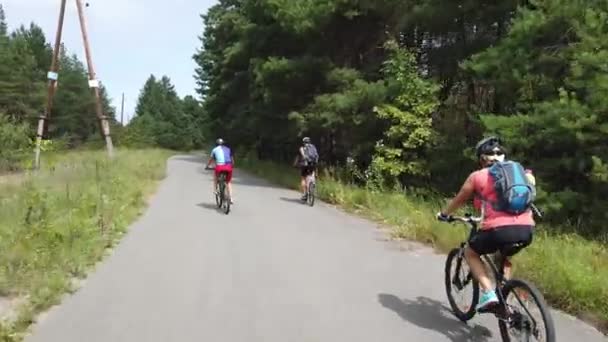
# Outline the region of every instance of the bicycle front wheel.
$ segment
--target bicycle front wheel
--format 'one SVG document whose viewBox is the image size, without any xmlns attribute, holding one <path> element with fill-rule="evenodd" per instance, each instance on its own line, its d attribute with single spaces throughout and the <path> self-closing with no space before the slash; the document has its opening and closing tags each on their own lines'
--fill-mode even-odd
<svg viewBox="0 0 608 342">
<path fill-rule="evenodd" d="M 476 308 L 479 298 L 479 286 L 473 277 L 472 273 L 460 252 L 461 248 L 454 248 L 449 253 L 446 260 L 445 271 L 445 284 L 447 297 L 453 312 L 456 317 L 462 321 L 465 322 L 473 318 L 476 312 Z M 471 294 L 470 300 L 465 297 L 466 292 Z M 455 297 L 459 297 L 458 302 Z"/>
<path fill-rule="evenodd" d="M 531 284 L 522 280 L 514 279 L 507 282 L 502 290 L 507 310 L 507 314 L 506 319 L 499 319 L 499 327 L 503 341 L 507 342 L 524 340 L 527 341 L 541 341 L 552 342 L 556 341 L 554 323 L 548 306 L 539 290 Z M 536 309 L 530 307 L 523 302 L 533 302 Z M 533 310 L 537 312 L 537 316 L 532 314 Z"/>
</svg>

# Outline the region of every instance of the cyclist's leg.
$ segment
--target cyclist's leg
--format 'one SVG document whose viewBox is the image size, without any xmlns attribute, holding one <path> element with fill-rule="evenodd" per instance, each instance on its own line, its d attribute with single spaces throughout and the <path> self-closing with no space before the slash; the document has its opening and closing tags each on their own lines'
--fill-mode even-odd
<svg viewBox="0 0 608 342">
<path fill-rule="evenodd" d="M 512 264 L 509 257 L 503 256 L 504 260 L 503 274 L 506 280 L 511 279 L 512 269 Z"/>
<path fill-rule="evenodd" d="M 487 273 L 486 268 L 481 259 L 481 255 L 493 253 L 497 250 L 497 247 L 494 235 L 494 230 L 488 231 L 480 231 L 469 241 L 469 245 L 465 250 L 465 257 L 473 275 L 478 282 L 482 291 L 482 293 L 477 308 L 478 310 L 498 301 L 498 299 L 495 292 L 490 278 Z"/>
<path fill-rule="evenodd" d="M 216 165 L 214 168 L 214 176 L 212 184 L 213 184 L 213 188 L 212 191 L 214 194 L 217 193 L 218 178 L 219 174 L 218 166 Z"/>
<path fill-rule="evenodd" d="M 311 178 L 307 179 L 307 186 L 311 183 L 316 183 L 316 168 L 313 166 L 311 169 L 309 177 Z"/>
<path fill-rule="evenodd" d="M 465 257 L 470 268 L 474 276 L 479 283 L 482 289 L 486 291 L 492 290 L 492 284 L 491 280 L 487 274 L 484 264 L 481 259 L 481 255 L 484 255 L 479 253 L 469 246 L 465 250 Z"/>
<path fill-rule="evenodd" d="M 231 203 L 235 202 L 234 201 L 233 193 L 232 182 L 233 169 L 231 165 L 226 167 L 226 178 L 228 193 Z"/>
<path fill-rule="evenodd" d="M 307 184 L 306 184 L 308 173 L 309 172 L 308 167 L 304 166 L 302 166 L 301 169 L 301 189 L 302 199 L 304 199 L 306 198 L 307 188 Z"/>
</svg>

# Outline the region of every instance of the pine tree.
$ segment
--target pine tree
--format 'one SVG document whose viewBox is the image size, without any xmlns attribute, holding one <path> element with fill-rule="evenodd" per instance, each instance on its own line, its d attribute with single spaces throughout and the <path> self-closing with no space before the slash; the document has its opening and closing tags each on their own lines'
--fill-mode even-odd
<svg viewBox="0 0 608 342">
<path fill-rule="evenodd" d="M 13 39 L 20 37 L 26 40 L 28 46 L 36 61 L 36 69 L 43 73 L 45 78 L 47 72 L 50 68 L 52 57 L 52 50 L 51 45 L 47 42 L 46 37 L 42 29 L 38 25 L 31 23 L 28 29 L 23 25 L 10 35 Z"/>
<path fill-rule="evenodd" d="M 6 37 L 8 33 L 8 26 L 6 20 L 6 15 L 3 7 L 1 3 L 0 4 L 0 40 L 2 37 Z"/>
<path fill-rule="evenodd" d="M 608 102 L 605 95 L 608 90 L 608 69 L 605 62 L 608 57 L 608 41 L 604 38 L 608 33 L 608 11 L 603 3 L 591 1 L 584 8 L 574 2 L 553 0 L 537 3 L 536 8 L 522 9 L 507 36 L 496 46 L 477 55 L 465 66 L 480 79 L 494 85 L 497 101 L 496 112 L 482 115 L 482 122 L 487 130 L 503 136 L 512 147 L 513 157 L 523 161 L 536 171 L 541 190 L 540 199 L 546 211 L 557 221 L 576 218 L 588 223 L 592 221 L 598 223 L 595 230 L 587 223 L 587 230 L 596 236 L 604 227 L 603 223 L 607 218 L 605 195 L 608 191 Z"/>
<path fill-rule="evenodd" d="M 0 108 L 10 117 L 14 120 L 21 121 L 28 121 L 34 118 L 41 109 L 43 102 L 43 88 L 44 84 L 41 82 L 40 75 L 36 67 L 36 62 L 27 42 L 22 36 L 16 36 L 8 40 L 7 47 L 3 51 L 0 57 L 0 94 Z"/>
</svg>

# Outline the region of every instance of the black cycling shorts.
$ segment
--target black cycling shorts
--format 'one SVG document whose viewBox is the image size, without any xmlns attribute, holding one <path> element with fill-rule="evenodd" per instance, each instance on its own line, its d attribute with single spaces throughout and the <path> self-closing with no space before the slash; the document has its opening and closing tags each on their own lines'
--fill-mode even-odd
<svg viewBox="0 0 608 342">
<path fill-rule="evenodd" d="M 300 169 L 301 173 L 301 177 L 306 177 L 310 175 L 314 172 L 315 168 L 314 166 L 301 166 Z"/>
<path fill-rule="evenodd" d="M 509 252 L 507 256 L 512 256 L 524 248 L 531 244 L 533 236 L 533 227 L 531 226 L 511 225 L 513 226 L 507 226 L 497 227 L 490 230 L 481 230 L 474 235 L 469 242 L 469 246 L 477 253 L 480 255 L 494 253 L 504 247 L 518 243 L 522 244 L 521 248 Z"/>
</svg>

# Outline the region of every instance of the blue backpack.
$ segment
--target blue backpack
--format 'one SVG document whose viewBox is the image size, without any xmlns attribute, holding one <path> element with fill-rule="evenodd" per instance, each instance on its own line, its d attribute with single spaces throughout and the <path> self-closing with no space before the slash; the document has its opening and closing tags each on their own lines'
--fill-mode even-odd
<svg viewBox="0 0 608 342">
<path fill-rule="evenodd" d="M 505 161 L 501 162 L 495 162 L 489 169 L 489 175 L 493 178 L 497 199 L 497 203 L 492 203 L 495 210 L 509 213 L 517 215 L 527 211 L 531 207 L 536 195 L 536 187 L 528 179 L 522 165 L 515 161 Z"/>
<path fill-rule="evenodd" d="M 316 148 L 313 144 L 309 143 L 307 143 L 304 147 L 305 164 L 311 166 L 318 164 L 319 156 Z"/>
</svg>

